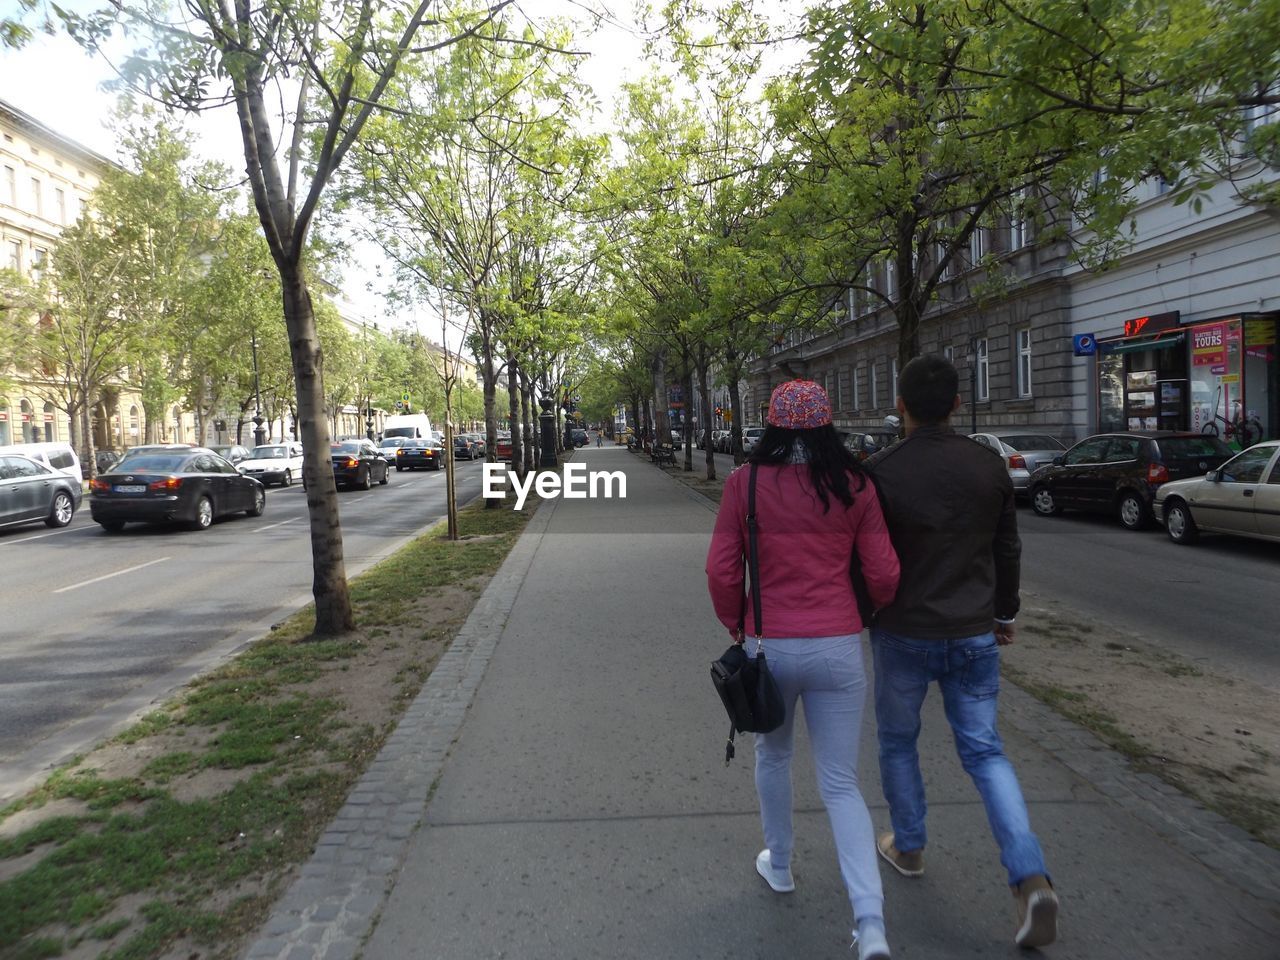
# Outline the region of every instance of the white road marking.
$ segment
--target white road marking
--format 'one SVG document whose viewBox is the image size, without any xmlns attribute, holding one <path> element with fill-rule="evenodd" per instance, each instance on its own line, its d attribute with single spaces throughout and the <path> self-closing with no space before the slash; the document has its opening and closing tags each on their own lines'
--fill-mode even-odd
<svg viewBox="0 0 1280 960">
<path fill-rule="evenodd" d="M 69 532 L 72 532 L 66 528 L 49 533 L 32 536 L 14 540 L 6 540 L 0 541 L 0 546 L 5 545 L 29 542 Z"/>
<path fill-rule="evenodd" d="M 134 572 L 156 564 L 170 560 L 170 557 L 164 557 L 111 573 L 54 590 L 54 595 L 73 590 L 122 575 Z"/>
<path fill-rule="evenodd" d="M 293 517 L 288 519 L 254 529 L 254 533 L 260 532 L 276 528 L 295 521 L 302 518 L 298 517 Z"/>
</svg>

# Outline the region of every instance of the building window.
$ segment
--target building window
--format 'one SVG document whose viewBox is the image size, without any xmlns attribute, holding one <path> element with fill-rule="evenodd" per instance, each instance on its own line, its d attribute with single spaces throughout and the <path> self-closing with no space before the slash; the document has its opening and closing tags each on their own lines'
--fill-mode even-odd
<svg viewBox="0 0 1280 960">
<path fill-rule="evenodd" d="M 988 341 L 985 337 L 977 340 L 975 361 L 977 374 L 976 378 L 977 396 L 977 401 L 986 401 L 990 398 Z"/>
<path fill-rule="evenodd" d="M 971 262 L 975 267 L 979 264 L 985 254 L 985 230 L 981 227 L 975 227 L 969 237 L 970 255 Z"/>
<path fill-rule="evenodd" d="M 31 271 L 32 276 L 35 281 L 39 282 L 43 279 L 46 266 L 47 254 L 46 250 L 38 247 L 33 249 Z"/>
<path fill-rule="evenodd" d="M 949 362 L 954 363 L 954 351 L 953 346 L 949 345 L 943 347 L 943 358 Z"/>
<path fill-rule="evenodd" d="M 843 384 L 844 376 L 840 370 L 835 371 L 835 389 L 834 408 L 840 411 L 844 411 L 844 395 Z"/>
<path fill-rule="evenodd" d="M 1032 350 L 1031 327 L 1025 327 L 1016 331 L 1017 372 L 1017 389 L 1019 397 L 1026 398 L 1032 396 Z"/>
<path fill-rule="evenodd" d="M 67 213 L 66 194 L 64 189 L 60 188 L 55 188 L 55 198 L 58 218 L 58 222 L 63 225 L 67 225 Z"/>
<path fill-rule="evenodd" d="M 1013 205 L 1010 221 L 1010 251 L 1016 251 L 1026 246 L 1030 239 L 1027 213 L 1028 195 L 1026 187 L 1017 191 L 1013 196 Z"/>
<path fill-rule="evenodd" d="M 899 378 L 898 371 L 898 361 L 896 357 L 891 358 L 891 374 L 889 404 L 892 405 L 896 403 L 896 399 L 898 395 L 898 382 Z"/>
<path fill-rule="evenodd" d="M 7 202 L 10 206 L 17 207 L 16 171 L 14 167 L 5 165 L 4 170 L 4 188 Z"/>
<path fill-rule="evenodd" d="M 31 178 L 31 188 L 33 211 L 37 216 L 43 216 L 43 207 L 42 184 L 38 178 Z"/>
<path fill-rule="evenodd" d="M 134 445 L 140 442 L 139 408 L 135 405 L 130 407 L 129 416 L 129 444 Z"/>
<path fill-rule="evenodd" d="M 22 245 L 20 241 L 10 240 L 8 243 L 8 257 L 7 264 L 8 268 L 16 272 L 21 272 L 22 268 Z"/>
<path fill-rule="evenodd" d="M 885 293 L 888 298 L 893 299 L 897 297 L 897 283 L 896 262 L 892 259 L 888 259 L 885 264 Z"/>
<path fill-rule="evenodd" d="M 851 370 L 851 409 L 857 412 L 860 408 L 860 378 L 859 367 L 855 364 Z"/>
<path fill-rule="evenodd" d="M 869 409 L 875 412 L 879 407 L 877 366 L 874 358 L 870 363 L 869 390 L 870 394 L 869 401 Z"/>
</svg>

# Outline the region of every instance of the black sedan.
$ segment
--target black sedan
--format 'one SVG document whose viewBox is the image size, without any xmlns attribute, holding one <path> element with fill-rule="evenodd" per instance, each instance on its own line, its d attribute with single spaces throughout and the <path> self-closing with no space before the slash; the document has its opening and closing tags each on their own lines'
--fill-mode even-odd
<svg viewBox="0 0 1280 960">
<path fill-rule="evenodd" d="M 443 463 L 443 448 L 439 445 L 424 439 L 410 439 L 396 450 L 396 470 L 415 470 L 420 468 L 435 470 L 439 470 Z"/>
<path fill-rule="evenodd" d="M 218 518 L 239 513 L 260 517 L 265 509 L 265 487 L 258 480 L 243 475 L 228 461 L 206 448 L 176 448 L 148 453 L 133 453 L 112 469 L 93 480 L 91 485 L 90 508 L 93 519 L 109 532 L 118 532 L 129 522 L 184 523 L 196 530 L 206 529 Z"/>
<path fill-rule="evenodd" d="M 43 521 L 48 527 L 63 527 L 70 523 L 82 499 L 81 484 L 71 477 L 24 456 L 16 455 L 0 456 L 0 527 Z"/>
<path fill-rule="evenodd" d="M 370 489 L 374 481 L 384 485 L 389 482 L 389 465 L 382 452 L 368 439 L 343 441 L 331 444 L 331 459 L 337 486 L 355 487 L 365 490 Z"/>
<path fill-rule="evenodd" d="M 1103 434 L 1084 439 L 1033 473 L 1029 481 L 1033 510 L 1044 516 L 1056 515 L 1064 508 L 1115 514 L 1125 527 L 1137 531 L 1151 522 L 1155 491 L 1162 483 L 1201 475 L 1224 464 L 1232 455 L 1232 450 L 1218 438 L 1201 434 L 1164 431 Z"/>
</svg>

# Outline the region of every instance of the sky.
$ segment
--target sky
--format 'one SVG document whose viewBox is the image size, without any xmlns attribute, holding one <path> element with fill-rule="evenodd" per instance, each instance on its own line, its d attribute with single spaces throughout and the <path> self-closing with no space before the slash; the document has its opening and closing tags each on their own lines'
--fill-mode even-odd
<svg viewBox="0 0 1280 960">
<path fill-rule="evenodd" d="M 0 98 L 28 113 L 53 130 L 115 160 L 117 144 L 106 123 L 115 108 L 117 95 L 103 87 L 116 76 L 107 58 L 88 54 L 66 35 L 48 36 L 38 32 L 28 45 L 17 51 L 0 48 Z M 631 15 L 632 0 L 518 0 L 520 10 L 533 21 L 552 16 L 577 19 L 592 11 L 603 14 L 599 28 L 580 37 L 576 46 L 589 52 L 581 67 L 583 79 L 594 89 L 603 114 L 596 121 L 606 126 L 622 82 L 640 77 L 651 65 L 645 62 L 642 37 Z M 428 336 L 439 339 L 440 323 L 428 307 L 415 312 L 388 306 L 382 296 L 385 283 L 377 277 L 378 250 L 368 246 L 357 249 L 353 263 L 348 266 L 340 286 L 359 320 L 380 321 L 381 329 L 418 324 Z M 204 158 L 218 161 L 237 171 L 244 167 L 240 135 L 233 108 L 222 108 L 186 121 L 198 138 L 198 149 Z M 73 8 L 88 6 L 88 2 L 71 1 Z M 0 8 L 8 7 L 10 0 L 0 0 Z"/>
</svg>

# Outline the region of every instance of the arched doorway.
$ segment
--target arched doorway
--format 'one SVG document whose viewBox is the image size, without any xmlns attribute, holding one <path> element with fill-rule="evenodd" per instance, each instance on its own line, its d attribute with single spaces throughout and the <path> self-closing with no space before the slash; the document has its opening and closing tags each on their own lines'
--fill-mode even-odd
<svg viewBox="0 0 1280 960">
<path fill-rule="evenodd" d="M 12 441 L 9 404 L 7 400 L 0 399 L 0 445 L 9 445 Z"/>
<path fill-rule="evenodd" d="M 22 436 L 21 443 L 28 443 L 37 442 L 36 438 L 38 427 L 35 418 L 35 410 L 29 399 L 23 398 L 20 402 L 21 426 Z"/>
<path fill-rule="evenodd" d="M 43 407 L 44 439 L 47 441 L 55 441 L 59 439 L 59 431 L 57 427 L 57 417 L 54 405 L 50 402 L 46 401 Z"/>
</svg>

